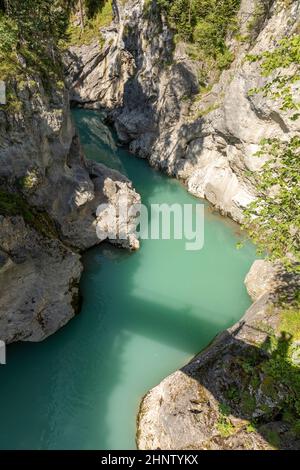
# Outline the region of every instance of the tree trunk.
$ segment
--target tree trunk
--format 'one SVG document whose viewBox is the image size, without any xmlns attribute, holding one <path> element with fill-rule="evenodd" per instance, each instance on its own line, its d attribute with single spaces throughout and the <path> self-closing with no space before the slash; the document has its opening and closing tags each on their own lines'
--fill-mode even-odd
<svg viewBox="0 0 300 470">
<path fill-rule="evenodd" d="M 10 2 L 9 0 L 4 0 L 4 8 L 5 12 L 9 15 L 11 13 Z"/>
<path fill-rule="evenodd" d="M 80 17 L 80 25 L 82 32 L 84 29 L 84 13 L 83 4 L 83 0 L 79 0 Z"/>
</svg>

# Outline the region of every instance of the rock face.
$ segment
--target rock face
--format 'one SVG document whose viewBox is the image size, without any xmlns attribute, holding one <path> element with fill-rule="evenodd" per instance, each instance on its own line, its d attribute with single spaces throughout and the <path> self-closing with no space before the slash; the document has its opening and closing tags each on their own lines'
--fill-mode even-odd
<svg viewBox="0 0 300 470">
<path fill-rule="evenodd" d="M 98 221 L 96 215 L 96 211 L 99 204 L 111 202 L 112 194 L 103 192 L 106 181 L 112 181 L 116 183 L 115 193 L 122 187 L 122 194 L 126 193 L 130 202 L 139 202 L 139 197 L 132 188 L 131 182 L 120 174 L 94 162 L 86 161 L 80 147 L 79 141 L 73 126 L 69 109 L 69 98 L 66 91 L 53 88 L 50 96 L 46 94 L 41 83 L 37 83 L 33 88 L 29 86 L 20 91 L 16 89 L 16 94 L 23 106 L 20 114 L 1 113 L 0 128 L 1 149 L 0 156 L 0 179 L 7 188 L 18 186 L 29 204 L 40 210 L 44 210 L 55 222 L 63 240 L 76 248 L 85 249 L 99 243 L 96 231 Z M 128 240 L 120 240 L 120 244 L 128 246 Z"/>
<path fill-rule="evenodd" d="M 118 212 L 120 203 L 126 201 L 129 207 L 140 202 L 140 197 L 134 190 L 130 181 L 119 173 L 94 162 L 85 160 L 71 120 L 68 95 L 62 83 L 55 84 L 46 92 L 38 76 L 35 79 L 13 84 L 12 98 L 4 108 L 0 107 L 0 254 L 0 339 L 8 342 L 20 340 L 38 341 L 53 333 L 74 315 L 78 306 L 78 285 L 82 269 L 78 252 L 111 238 L 112 243 L 131 249 L 138 249 L 139 243 L 135 235 L 135 215 L 129 215 L 121 220 Z M 98 208 L 101 203 L 106 205 L 106 215 L 114 213 L 113 231 L 108 232 L 106 218 Z"/>
<path fill-rule="evenodd" d="M 276 280 L 278 277 L 280 271 L 280 267 L 278 265 L 277 267 L 272 263 L 265 260 L 256 260 L 253 264 L 249 272 L 246 277 L 245 282 L 246 287 L 249 294 L 253 301 L 255 301 L 263 294 L 268 292 L 272 292 L 276 287 Z"/>
<path fill-rule="evenodd" d="M 208 81 L 210 91 L 202 90 L 199 96 L 198 74 L 203 64 L 189 58 L 186 45 L 180 42 L 174 47 L 172 36 L 165 19 L 154 1 L 150 3 L 142 0 L 113 0 L 115 19 L 111 26 L 102 31 L 106 41 L 102 49 L 95 43 L 80 47 L 71 47 L 66 57 L 67 74 L 73 101 L 85 106 L 105 108 L 114 123 L 120 139 L 129 144 L 131 151 L 144 158 L 148 158 L 151 164 L 184 181 L 192 194 L 206 198 L 219 209 L 237 221 L 241 221 L 243 208 L 253 200 L 255 193 L 249 173 L 259 171 L 264 161 L 262 157 L 254 157 L 262 138 L 283 138 L 299 131 L 299 124 L 289 118 L 289 113 L 281 110 L 280 103 L 260 94 L 249 96 L 249 90 L 263 86 L 266 79 L 262 79 L 259 64 L 245 61 L 246 54 L 256 54 L 273 48 L 275 42 L 296 30 L 299 19 L 299 2 L 293 2 L 283 5 L 280 1 L 271 2 L 268 14 L 262 19 L 251 40 L 244 42 L 228 37 L 228 43 L 236 58 L 230 68 L 219 75 L 212 73 Z M 249 0 L 242 0 L 238 19 L 241 37 L 248 32 L 248 25 L 254 15 L 255 3 Z"/>
<path fill-rule="evenodd" d="M 219 335 L 209 347 L 197 356 L 187 365 L 165 379 L 145 396 L 141 404 L 138 419 L 137 444 L 139 449 L 187 450 L 192 449 L 227 449 L 244 450 L 270 449 L 274 447 L 300 449 L 300 439 L 291 434 L 291 426 L 280 417 L 279 404 L 284 397 L 291 392 L 278 381 L 275 383 L 264 368 L 259 366 L 269 357 L 264 346 L 268 345 L 270 329 L 276 331 L 280 320 L 278 312 L 272 308 L 271 299 L 273 290 L 269 286 L 257 292 L 261 274 L 271 269 L 268 262 L 255 262 L 247 281 L 251 286 L 251 293 L 255 292 L 256 301 L 249 309 L 239 323 Z M 274 290 L 281 281 L 274 277 Z M 259 424 L 254 427 L 248 424 L 255 421 Z M 300 281 L 297 277 L 297 288 L 299 292 Z M 297 342 L 294 347 L 299 347 Z"/>
<path fill-rule="evenodd" d="M 82 270 L 80 256 L 69 249 L 56 239 L 43 237 L 25 223 L 23 217 L 6 217 L 0 216 L 0 248 L 0 278 L 1 291 L 0 300 L 0 335 L 7 343 L 19 340 L 34 341 L 39 341 L 50 335 L 63 326 L 78 312 L 79 306 L 78 284 Z"/>
<path fill-rule="evenodd" d="M 239 36 L 228 35 L 227 43 L 235 58 L 229 68 L 223 71 L 209 70 L 206 87 L 199 87 L 199 78 L 204 64 L 191 58 L 186 44 L 174 41 L 166 19 L 155 1 L 131 0 L 113 0 L 114 20 L 111 26 L 102 30 L 105 42 L 101 50 L 96 42 L 80 47 L 71 47 L 65 58 L 67 77 L 73 101 L 81 106 L 105 109 L 121 141 L 128 144 L 131 151 L 142 158 L 147 158 L 152 165 L 185 182 L 188 190 L 197 197 L 206 198 L 223 213 L 237 221 L 242 222 L 244 208 L 255 198 L 255 174 L 260 171 L 266 159 L 255 155 L 263 138 L 287 139 L 299 132 L 299 121 L 292 120 L 290 111 L 282 110 L 281 101 L 259 93 L 250 94 L 250 90 L 263 87 L 269 79 L 262 77 L 259 63 L 246 60 L 247 54 L 257 54 L 273 49 L 279 40 L 299 31 L 299 1 L 285 2 L 274 0 L 263 3 L 267 6 L 265 14 L 257 16 L 257 3 L 250 0 L 242 0 L 238 14 Z M 276 330 L 280 321 L 279 314 L 272 306 L 274 288 L 285 291 L 287 279 L 278 269 L 263 261 L 256 261 L 245 282 L 255 302 L 238 324 L 218 336 L 211 346 L 186 366 L 173 374 L 148 393 L 142 402 L 138 420 L 137 445 L 141 449 L 267 449 L 276 446 L 270 436 L 280 436 L 280 448 L 300 448 L 299 438 L 291 437 L 291 427 L 280 416 L 278 403 L 288 392 L 257 367 L 252 367 L 252 362 L 262 364 L 268 357 L 261 345 L 269 342 L 269 329 Z M 259 423 L 255 428 L 250 425 L 254 419 Z"/>
</svg>

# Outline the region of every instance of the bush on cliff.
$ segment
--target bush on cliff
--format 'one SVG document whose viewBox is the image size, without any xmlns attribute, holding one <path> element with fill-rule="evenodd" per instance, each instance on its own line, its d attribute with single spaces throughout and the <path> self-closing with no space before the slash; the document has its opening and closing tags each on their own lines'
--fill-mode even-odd
<svg viewBox="0 0 300 470">
<path fill-rule="evenodd" d="M 226 44 L 226 38 L 229 32 L 235 31 L 237 27 L 236 20 L 236 14 L 240 4 L 240 0 L 157 0 L 160 7 L 166 12 L 170 25 L 178 35 L 180 39 L 195 45 L 200 54 L 215 59 L 219 68 L 224 68 L 231 62 L 232 58 Z"/>
<path fill-rule="evenodd" d="M 300 267 L 300 138 L 295 135 L 287 140 L 271 139 L 264 139 L 261 143 L 261 148 L 257 155 L 266 155 L 268 159 L 260 173 L 255 175 L 257 194 L 257 199 L 245 210 L 245 227 L 253 241 L 257 244 L 262 251 L 266 250 L 273 260 L 280 259 L 287 268 L 299 271 Z M 249 94 L 261 93 L 279 101 L 281 110 L 289 112 L 291 121 L 297 121 L 300 117 L 300 103 L 295 92 L 299 87 L 300 77 L 300 35 L 294 35 L 278 42 L 274 49 L 261 54 L 248 56 L 248 61 L 260 63 L 262 75 L 268 79 L 263 87 L 251 90 Z"/>
<path fill-rule="evenodd" d="M 68 21 L 70 4 L 69 0 L 23 0 L 7 0 L 0 4 L 0 78 L 5 79 L 32 70 L 40 72 L 47 76 L 58 71 L 59 65 L 58 44 L 61 39 L 65 37 Z"/>
</svg>

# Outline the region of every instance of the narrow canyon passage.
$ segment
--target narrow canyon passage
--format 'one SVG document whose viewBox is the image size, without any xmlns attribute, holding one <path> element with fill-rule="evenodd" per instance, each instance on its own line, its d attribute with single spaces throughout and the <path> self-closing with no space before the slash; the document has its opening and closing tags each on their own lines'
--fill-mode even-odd
<svg viewBox="0 0 300 470">
<path fill-rule="evenodd" d="M 81 286 L 83 298 L 82 312 L 64 328 L 45 341 L 37 344 L 13 344 L 8 347 L 7 355 L 8 365 L 1 370 L 0 411 L 2 426 L 0 442 L 2 449 L 135 449 L 135 422 L 139 403 L 143 395 L 170 373 L 181 366 L 208 344 L 217 333 L 236 322 L 244 313 L 250 302 L 243 281 L 255 257 L 255 248 L 248 244 L 241 250 L 236 250 L 236 243 L 241 239 L 238 226 L 212 212 L 210 206 L 206 203 L 205 216 L 205 244 L 201 251 L 185 251 L 185 240 L 142 240 L 140 251 L 132 253 L 104 244 L 84 254 L 85 269 Z M 102 123 L 100 113 L 84 110 L 74 110 L 73 115 L 79 132 L 86 156 L 119 170 L 130 178 L 145 204 L 179 203 L 196 205 L 199 201 L 187 193 L 181 184 L 155 171 L 144 161 L 136 158 L 118 146 L 110 129 Z"/>
</svg>

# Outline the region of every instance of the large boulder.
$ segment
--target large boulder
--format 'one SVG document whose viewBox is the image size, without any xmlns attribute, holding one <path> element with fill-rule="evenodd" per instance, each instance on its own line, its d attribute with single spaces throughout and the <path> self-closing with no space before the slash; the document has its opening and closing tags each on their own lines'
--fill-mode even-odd
<svg viewBox="0 0 300 470">
<path fill-rule="evenodd" d="M 255 301 L 262 295 L 268 292 L 276 291 L 276 286 L 278 285 L 280 272 L 280 266 L 265 260 L 256 260 L 251 267 L 251 268 L 245 279 L 245 284 L 248 292 L 253 301 Z"/>
<path fill-rule="evenodd" d="M 141 403 L 138 416 L 137 433 L 137 447 L 142 450 L 199 450 L 217 450 L 232 449 L 236 450 L 291 449 L 300 449 L 300 439 L 293 431 L 293 424 L 282 416 L 282 404 L 289 401 L 291 390 L 281 378 L 281 373 L 295 377 L 299 372 L 295 369 L 299 356 L 299 342 L 281 329 L 281 322 L 284 317 L 280 309 L 273 304 L 273 291 L 271 285 L 273 271 L 271 271 L 271 279 L 265 278 L 260 289 L 255 282 L 259 279 L 248 281 L 253 294 L 257 299 L 237 324 L 217 336 L 210 346 L 198 355 L 188 364 L 165 379 L 146 394 Z M 264 277 L 266 272 L 259 261 L 252 269 L 251 279 L 258 266 Z M 293 276 L 295 288 L 299 294 L 300 282 L 299 276 Z M 282 351 L 292 351 L 291 358 L 287 358 Z M 294 328 L 300 311 L 294 313 Z M 270 353 L 275 343 L 275 334 L 277 338 L 277 349 Z M 278 367 L 276 376 L 272 375 L 273 367 Z"/>
<path fill-rule="evenodd" d="M 0 328 L 0 339 L 9 342 L 20 340 L 39 341 L 50 335 L 69 321 L 78 310 L 79 282 L 82 268 L 78 252 L 99 244 L 106 239 L 127 249 L 138 249 L 140 243 L 135 235 L 135 214 L 119 221 L 118 210 L 120 201 L 126 199 L 129 208 L 140 203 L 140 197 L 135 191 L 130 181 L 118 172 L 110 170 L 103 165 L 85 159 L 71 119 L 68 93 L 63 83 L 54 83 L 47 90 L 38 76 L 34 80 L 25 79 L 22 83 L 10 82 L 11 95 L 6 106 L 0 109 Z M 109 212 L 113 213 L 116 220 L 114 233 L 105 232 L 102 217 L 97 208 L 102 204 L 106 204 Z"/>
<path fill-rule="evenodd" d="M 0 215 L 0 245 L 1 249 L 0 254 L 0 339 L 8 343 L 19 340 L 28 341 L 40 341 L 52 334 L 67 323 L 79 311 L 80 303 L 78 286 L 82 270 L 80 256 L 62 244 L 58 239 L 42 236 L 36 230 L 25 223 L 23 218 L 19 216 L 11 217 L 4 217 Z"/>
</svg>

